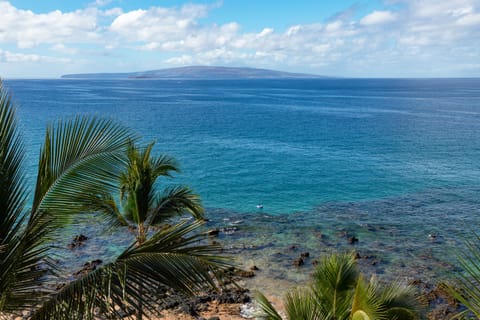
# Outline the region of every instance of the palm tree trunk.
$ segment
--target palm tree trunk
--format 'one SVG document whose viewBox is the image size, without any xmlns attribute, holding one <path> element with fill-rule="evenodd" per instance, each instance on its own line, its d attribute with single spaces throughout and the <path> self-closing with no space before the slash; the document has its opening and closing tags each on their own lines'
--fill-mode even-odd
<svg viewBox="0 0 480 320">
<path fill-rule="evenodd" d="M 142 320 L 143 316 L 143 303 L 142 298 L 140 298 L 137 302 L 137 308 L 136 319 L 138 320 Z M 143 295 L 143 289 L 141 286 L 139 289 L 140 292 L 139 293 L 141 297 Z"/>
<path fill-rule="evenodd" d="M 140 299 L 138 299 L 137 304 L 137 309 L 136 320 L 142 320 L 143 316 L 143 289 L 142 284 L 140 284 L 139 291 L 139 295 Z M 137 245 L 139 246 L 143 244 L 146 240 L 146 236 L 145 231 L 146 233 L 146 229 L 143 224 L 144 223 L 139 223 L 138 226 Z"/>
</svg>

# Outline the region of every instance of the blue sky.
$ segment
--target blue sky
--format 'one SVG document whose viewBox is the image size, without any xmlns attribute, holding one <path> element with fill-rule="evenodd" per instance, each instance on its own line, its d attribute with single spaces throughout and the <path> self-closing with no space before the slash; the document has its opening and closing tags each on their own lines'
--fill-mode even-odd
<svg viewBox="0 0 480 320">
<path fill-rule="evenodd" d="M 151 0 L 41 1 L 16 0 L 6 1 L 0 0 L 0 78 L 54 78 L 67 73 L 98 72 L 122 72 L 148 70 L 189 65 L 245 66 L 346 77 L 480 77 L 480 0 L 374 0 L 354 1 L 300 0 L 296 1 L 240 0 L 206 1 Z"/>
</svg>

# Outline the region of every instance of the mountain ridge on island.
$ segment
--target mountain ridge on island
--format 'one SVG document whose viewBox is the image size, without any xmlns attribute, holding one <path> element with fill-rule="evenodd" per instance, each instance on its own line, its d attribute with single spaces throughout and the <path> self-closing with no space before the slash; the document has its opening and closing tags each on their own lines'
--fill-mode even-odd
<svg viewBox="0 0 480 320">
<path fill-rule="evenodd" d="M 169 68 L 164 69 L 145 71 L 141 72 L 121 73 L 93 73 L 71 74 L 62 75 L 61 78 L 66 79 L 139 79 L 178 80 L 211 80 L 242 79 L 313 79 L 330 78 L 325 76 L 311 74 L 286 72 L 274 70 L 266 69 L 243 67 L 200 66 L 189 66 L 185 67 Z"/>
</svg>

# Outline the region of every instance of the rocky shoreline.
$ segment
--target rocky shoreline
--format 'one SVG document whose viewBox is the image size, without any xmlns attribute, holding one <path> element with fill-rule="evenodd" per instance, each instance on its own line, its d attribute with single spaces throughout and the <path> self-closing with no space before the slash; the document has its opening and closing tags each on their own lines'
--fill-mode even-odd
<svg viewBox="0 0 480 320">
<path fill-rule="evenodd" d="M 159 296 L 161 308 L 161 317 L 157 319 L 170 320 L 230 320 L 253 319 L 257 311 L 252 293 L 257 290 L 265 294 L 279 310 L 283 310 L 282 298 L 286 291 L 294 287 L 308 284 L 309 272 L 315 267 L 317 259 L 308 251 L 302 251 L 301 246 L 292 244 L 284 251 L 289 253 L 288 258 L 288 268 L 307 276 L 298 282 L 275 277 L 263 266 L 251 265 L 251 252 L 261 252 L 265 249 L 261 247 L 244 246 L 233 253 L 226 250 L 227 255 L 243 259 L 239 260 L 241 269 L 231 267 L 230 272 L 238 286 L 233 286 L 221 292 L 210 291 L 192 298 L 167 289 Z M 418 291 L 419 298 L 423 306 L 422 314 L 424 319 L 431 320 L 446 320 L 451 319 L 460 311 L 465 309 L 449 293 L 442 282 L 436 284 L 420 278 L 408 280 L 409 284 L 415 286 Z M 380 257 L 373 255 L 363 255 L 356 250 L 356 258 L 362 271 L 383 263 Z M 80 250 L 88 246 L 89 237 L 79 233 L 67 246 L 71 251 Z M 82 274 L 90 272 L 103 263 L 102 259 L 95 259 L 84 263 L 83 267 L 73 272 L 71 276 L 75 278 Z M 220 228 L 207 230 L 207 241 L 220 241 L 225 234 L 231 234 L 232 228 Z M 28 319 L 29 312 L 24 312 L 23 316 L 13 317 L 14 320 Z M 341 235 L 347 238 L 347 243 L 354 245 L 357 241 L 351 241 L 347 235 Z M 61 288 L 62 284 L 57 284 L 57 289 Z"/>
<path fill-rule="evenodd" d="M 203 296 L 190 299 L 170 293 L 166 297 L 163 307 L 172 319 L 224 319 L 244 319 L 253 316 L 240 311 L 253 308 L 252 300 L 253 292 L 260 291 L 282 308 L 281 301 L 285 292 L 294 287 L 307 284 L 318 260 L 325 254 L 331 252 L 354 252 L 360 268 L 366 276 L 376 275 L 380 281 L 400 280 L 416 286 L 424 304 L 424 318 L 431 320 L 449 319 L 462 308 L 445 290 L 442 281 L 450 279 L 442 275 L 458 271 L 453 264 L 438 258 L 438 252 L 448 251 L 449 240 L 440 233 L 424 234 L 421 239 L 403 241 L 403 230 L 396 225 L 367 223 L 352 225 L 346 218 L 342 224 L 315 224 L 308 221 L 303 213 L 287 216 L 271 216 L 264 214 L 237 214 L 220 210 L 208 212 L 211 217 L 223 217 L 207 221 L 204 230 L 207 242 L 221 244 L 224 248 L 222 254 L 233 258 L 235 263 L 241 271 L 233 270 L 238 278 L 238 284 L 247 290 L 235 292 L 207 293 Z M 69 252 L 75 256 L 76 261 L 84 261 L 84 265 L 71 271 L 70 277 L 89 271 L 102 263 L 103 255 L 98 255 L 99 249 L 111 244 L 111 237 L 100 235 L 90 226 L 81 227 L 67 246 Z M 344 218 L 345 210 L 335 216 Z M 403 257 L 395 260 L 391 257 Z"/>
</svg>

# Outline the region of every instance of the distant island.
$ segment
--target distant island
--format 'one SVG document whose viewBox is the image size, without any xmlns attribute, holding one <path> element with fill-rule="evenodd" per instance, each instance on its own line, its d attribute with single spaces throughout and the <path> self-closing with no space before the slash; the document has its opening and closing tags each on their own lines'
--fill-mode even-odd
<svg viewBox="0 0 480 320">
<path fill-rule="evenodd" d="M 215 80 L 219 79 L 223 80 L 230 79 L 310 79 L 329 78 L 324 76 L 310 74 L 296 73 L 292 73 L 273 70 L 242 67 L 230 67 L 208 66 L 188 66 L 186 67 L 171 68 L 156 70 L 127 73 L 95 73 L 73 74 L 62 75 L 61 78 L 68 79 L 146 79 L 197 80 Z"/>
</svg>

